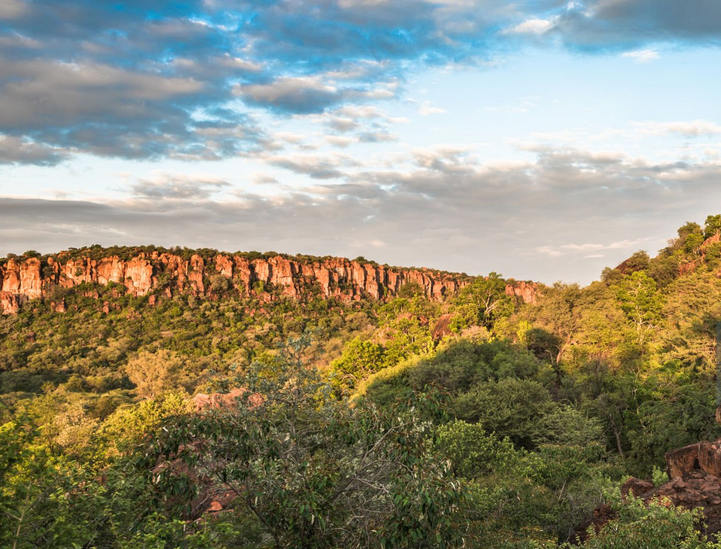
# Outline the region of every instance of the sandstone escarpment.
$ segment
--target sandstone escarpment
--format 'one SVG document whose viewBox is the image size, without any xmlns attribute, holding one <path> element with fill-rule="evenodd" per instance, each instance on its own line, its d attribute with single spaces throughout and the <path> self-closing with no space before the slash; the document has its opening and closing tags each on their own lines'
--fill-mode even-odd
<svg viewBox="0 0 721 549">
<path fill-rule="evenodd" d="M 412 283 L 421 287 L 428 298 L 438 300 L 455 293 L 469 282 L 469 276 L 422 269 L 405 269 L 338 258 L 297 259 L 281 255 L 251 258 L 247 254 L 183 255 L 166 252 L 155 251 L 139 253 L 130 258 L 111 255 L 97 258 L 75 254 L 63 253 L 44 258 L 12 258 L 0 264 L 0 310 L 4 313 L 16 313 L 25 301 L 51 297 L 57 288 L 71 289 L 83 285 L 112 286 L 115 295 L 154 296 L 152 300 L 180 293 L 204 297 L 215 297 L 231 291 L 246 295 L 263 293 L 298 298 L 313 292 L 347 301 L 369 298 L 382 301 L 397 296 L 404 285 Z M 514 285 L 507 292 L 527 302 L 532 292 L 530 287 Z M 55 310 L 63 310 L 64 306 L 59 304 Z"/>
</svg>

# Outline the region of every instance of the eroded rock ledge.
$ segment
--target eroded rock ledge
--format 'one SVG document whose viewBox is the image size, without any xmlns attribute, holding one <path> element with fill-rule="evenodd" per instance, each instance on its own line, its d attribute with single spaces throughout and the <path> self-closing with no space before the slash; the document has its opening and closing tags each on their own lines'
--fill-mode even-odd
<svg viewBox="0 0 721 549">
<path fill-rule="evenodd" d="M 421 287 L 429 299 L 439 300 L 456 292 L 472 280 L 470 276 L 424 269 L 404 269 L 338 258 L 299 260 L 279 255 L 252 259 L 243 255 L 218 253 L 211 257 L 192 254 L 188 259 L 170 252 L 140 252 L 128 260 L 113 254 L 96 260 L 90 257 L 71 257 L 64 252 L 45 258 L 14 258 L 0 263 L 0 312 L 7 314 L 17 313 L 24 302 L 48 297 L 55 288 L 73 288 L 82 284 L 114 285 L 120 294 L 136 296 L 155 295 L 170 297 L 175 293 L 212 297 L 230 289 L 247 295 L 263 288 L 277 288 L 282 296 L 297 298 L 314 289 L 324 296 L 350 301 L 368 298 L 383 300 L 397 296 L 404 285 L 414 283 Z M 535 283 L 513 282 L 507 286 L 506 292 L 524 302 L 535 300 Z M 60 302 L 54 309 L 60 313 L 64 310 Z"/>
</svg>

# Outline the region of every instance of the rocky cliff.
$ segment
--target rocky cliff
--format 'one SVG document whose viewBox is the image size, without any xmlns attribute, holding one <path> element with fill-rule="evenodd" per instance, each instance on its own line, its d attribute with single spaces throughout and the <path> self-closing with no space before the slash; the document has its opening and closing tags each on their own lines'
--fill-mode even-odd
<svg viewBox="0 0 721 549">
<path fill-rule="evenodd" d="M 511 279 L 507 282 L 505 293 L 509 296 L 514 297 L 518 302 L 527 304 L 532 303 L 536 303 L 539 293 L 539 286 L 537 283 L 525 281 L 518 281 Z"/>
<path fill-rule="evenodd" d="M 4 313 L 16 313 L 25 301 L 49 297 L 56 288 L 74 288 L 82 284 L 113 285 L 119 295 L 152 296 L 150 300 L 179 293 L 210 297 L 233 291 L 243 294 L 272 292 L 296 299 L 314 290 L 327 297 L 335 297 L 345 301 L 359 300 L 365 297 L 382 300 L 397 296 L 404 285 L 414 283 L 420 286 L 429 298 L 437 300 L 456 292 L 470 281 L 469 276 L 422 269 L 404 269 L 338 258 L 297 259 L 280 255 L 253 259 L 241 254 L 233 255 L 220 253 L 202 256 L 194 253 L 189 257 L 167 252 L 139 252 L 126 260 L 117 255 L 95 258 L 66 252 L 46 257 L 11 258 L 0 263 L 0 310 Z M 528 290 L 509 286 L 509 293 L 525 300 Z M 56 303 L 56 310 L 63 311 L 63 303 Z"/>
</svg>

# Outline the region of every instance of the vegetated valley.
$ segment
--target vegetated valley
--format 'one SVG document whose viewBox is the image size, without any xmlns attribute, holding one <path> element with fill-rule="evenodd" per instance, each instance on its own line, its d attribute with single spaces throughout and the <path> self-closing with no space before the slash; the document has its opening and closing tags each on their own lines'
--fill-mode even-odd
<svg viewBox="0 0 721 549">
<path fill-rule="evenodd" d="M 721 214 L 684 226 L 654 258 L 640 251 L 587 287 L 506 280 L 495 272 L 485 277 L 379 265 L 371 261 L 252 253 L 226 254 L 211 250 L 88 247 L 45 256 L 32 251 L 0 259 L 0 546 L 11 548 L 482 548 L 712 548 L 721 525 L 721 445 L 717 446 L 716 336 L 721 314 Z"/>
</svg>

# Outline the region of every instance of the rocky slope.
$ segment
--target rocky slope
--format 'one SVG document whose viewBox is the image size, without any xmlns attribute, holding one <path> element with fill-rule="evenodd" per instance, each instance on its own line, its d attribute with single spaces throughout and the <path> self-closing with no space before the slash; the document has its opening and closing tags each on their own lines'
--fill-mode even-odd
<svg viewBox="0 0 721 549">
<path fill-rule="evenodd" d="M 653 500 L 688 509 L 700 508 L 703 512 L 703 524 L 699 525 L 703 533 L 717 537 L 721 531 L 721 440 L 713 442 L 702 442 L 674 450 L 666 454 L 667 472 L 669 481 L 656 487 L 652 482 L 635 478 L 628 479 L 621 489 L 621 494 L 627 498 L 630 493 L 648 503 Z M 592 517 L 577 528 L 577 535 L 580 541 L 586 540 L 586 532 L 591 525 L 597 532 L 615 517 L 609 505 L 602 505 L 595 510 Z"/>
<path fill-rule="evenodd" d="M 679 271 L 680 275 L 688 274 L 693 272 L 702 265 L 703 265 L 707 257 L 707 253 L 712 246 L 721 242 L 721 233 L 716 233 L 716 234 L 705 240 L 699 250 L 700 257 L 687 263 L 682 263 L 679 267 Z"/>
<path fill-rule="evenodd" d="M 631 492 L 646 501 L 655 500 L 670 501 L 673 505 L 689 509 L 702 508 L 704 518 L 703 533 L 717 535 L 721 530 L 721 441 L 703 442 L 687 446 L 667 453 L 666 458 L 669 481 L 655 488 L 651 483 L 632 478 L 628 480 L 622 489 L 624 496 Z"/>
<path fill-rule="evenodd" d="M 25 301 L 49 297 L 57 287 L 72 289 L 82 284 L 113 285 L 119 295 L 148 296 L 152 304 L 159 297 L 182 293 L 210 297 L 231 290 L 246 294 L 271 289 L 287 297 L 299 298 L 314 290 L 327 297 L 335 297 L 345 301 L 359 300 L 365 297 L 382 300 L 397 296 L 402 287 L 409 283 L 418 284 L 429 298 L 438 300 L 456 292 L 472 280 L 469 276 L 423 269 L 404 269 L 338 258 L 295 259 L 279 255 L 252 259 L 240 254 L 233 255 L 217 253 L 209 257 L 193 254 L 187 259 L 174 253 L 155 251 L 139 253 L 126 260 L 114 254 L 96 259 L 63 253 L 43 258 L 33 257 L 13 258 L 0 262 L 0 311 L 6 314 L 17 313 Z M 508 283 L 507 293 L 529 303 L 535 299 L 536 287 L 529 282 Z M 53 305 L 61 313 L 65 307 L 61 301 Z"/>
</svg>

